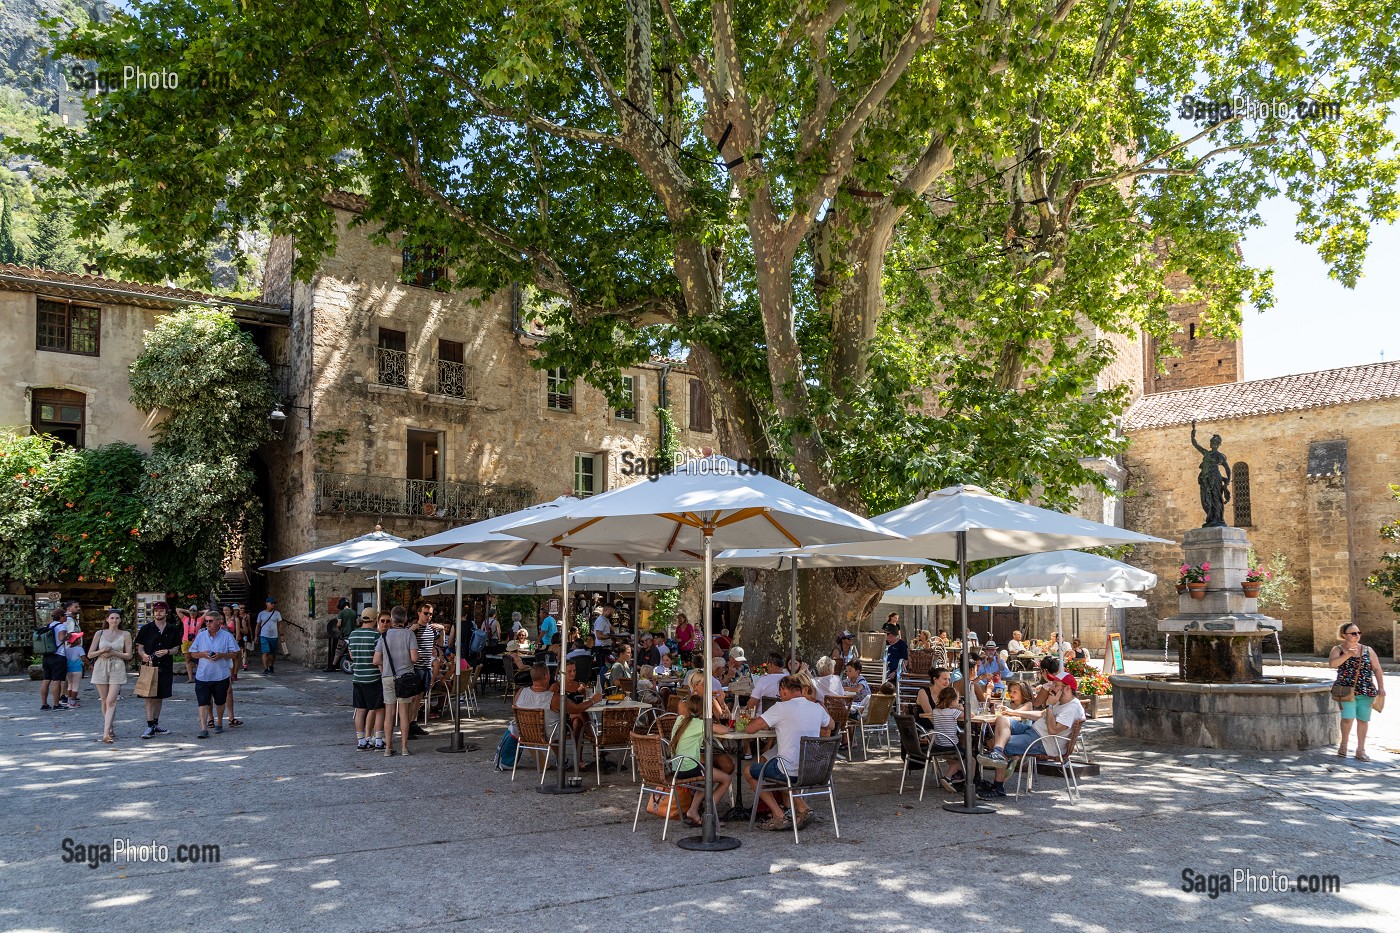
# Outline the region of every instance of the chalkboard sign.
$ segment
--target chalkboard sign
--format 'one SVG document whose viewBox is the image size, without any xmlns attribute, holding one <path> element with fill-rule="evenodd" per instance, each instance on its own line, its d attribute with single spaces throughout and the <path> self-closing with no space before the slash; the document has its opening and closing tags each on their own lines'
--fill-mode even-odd
<svg viewBox="0 0 1400 933">
<path fill-rule="evenodd" d="M 1105 659 L 1105 667 L 1116 673 L 1125 673 L 1121 634 L 1114 632 L 1108 635 L 1108 648 Z"/>
</svg>

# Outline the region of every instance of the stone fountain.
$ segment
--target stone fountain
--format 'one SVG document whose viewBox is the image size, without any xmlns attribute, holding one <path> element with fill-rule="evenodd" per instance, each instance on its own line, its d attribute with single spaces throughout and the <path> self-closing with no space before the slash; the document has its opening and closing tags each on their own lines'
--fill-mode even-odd
<svg viewBox="0 0 1400 933">
<path fill-rule="evenodd" d="M 1193 421 L 1191 442 L 1202 455 L 1200 482 L 1206 525 L 1186 532 L 1183 542 L 1184 561 L 1194 566 L 1209 564 L 1210 579 L 1203 600 L 1180 593 L 1177 614 L 1158 622 L 1158 630 L 1176 638 L 1179 664 L 1178 677 L 1113 675 L 1115 733 L 1158 743 L 1213 748 L 1297 750 L 1335 744 L 1339 731 L 1338 713 L 1330 694 L 1331 679 L 1264 677 L 1263 641 L 1277 637 L 1283 623 L 1259 612 L 1256 599 L 1245 596 L 1241 584 L 1248 569 L 1249 542 L 1244 530 L 1224 525 L 1224 505 L 1228 498 L 1229 463 L 1219 451 L 1220 437 L 1213 436 L 1209 451 L 1197 443 Z"/>
</svg>

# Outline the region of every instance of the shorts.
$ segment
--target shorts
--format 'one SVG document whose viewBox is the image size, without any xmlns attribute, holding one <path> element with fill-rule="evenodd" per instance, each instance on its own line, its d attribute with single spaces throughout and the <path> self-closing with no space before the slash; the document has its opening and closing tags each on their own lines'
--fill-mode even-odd
<svg viewBox="0 0 1400 933">
<path fill-rule="evenodd" d="M 433 675 L 431 667 L 425 667 L 417 666 L 413 669 L 418 673 L 424 689 L 422 695 L 428 694 L 434 681 Z"/>
<path fill-rule="evenodd" d="M 53 681 L 66 682 L 67 672 L 67 662 L 63 656 L 56 654 L 45 654 L 42 658 L 42 668 L 43 672 L 42 679 L 46 681 Z"/>
<path fill-rule="evenodd" d="M 279 644 L 279 638 L 260 637 L 260 646 L 262 654 L 270 654 L 276 656 Z"/>
<path fill-rule="evenodd" d="M 1364 722 L 1370 722 L 1374 697 L 1356 694 L 1354 699 L 1340 704 L 1341 716 L 1343 720 L 1355 719 Z"/>
<path fill-rule="evenodd" d="M 222 706 L 226 704 L 231 681 L 227 678 L 219 681 L 203 681 L 196 679 L 195 684 L 195 692 L 198 706 L 207 707 L 214 705 Z"/>
<path fill-rule="evenodd" d="M 680 771 L 674 775 L 677 780 L 687 780 L 702 777 L 704 772 L 703 768 L 698 766 Z"/>
<path fill-rule="evenodd" d="M 82 660 L 69 660 L 67 663 L 67 668 L 66 673 L 70 675 L 73 674 L 81 674 L 84 669 Z"/>
<path fill-rule="evenodd" d="M 407 704 L 411 702 L 413 698 L 409 697 L 399 699 L 396 694 L 394 687 L 395 678 L 391 676 L 386 676 L 381 679 L 381 687 L 384 706 L 389 707 L 398 704 Z"/>
<path fill-rule="evenodd" d="M 173 693 L 173 663 L 168 656 L 157 661 L 157 688 L 155 697 L 145 698 L 160 700 L 171 697 Z"/>
<path fill-rule="evenodd" d="M 779 759 L 774 758 L 764 762 L 753 762 L 748 769 L 750 774 L 755 780 L 759 779 L 761 768 L 763 779 L 769 781 L 788 782 L 788 775 Z"/>
<path fill-rule="evenodd" d="M 1005 755 L 1009 758 L 1024 754 L 1032 743 L 1040 736 L 1029 721 L 1015 719 L 1010 722 L 1011 734 L 1004 750 Z"/>
<path fill-rule="evenodd" d="M 365 683 L 356 683 L 352 684 L 353 704 L 354 709 L 363 709 L 371 711 L 382 709 L 384 705 L 383 681 L 376 681 Z"/>
</svg>

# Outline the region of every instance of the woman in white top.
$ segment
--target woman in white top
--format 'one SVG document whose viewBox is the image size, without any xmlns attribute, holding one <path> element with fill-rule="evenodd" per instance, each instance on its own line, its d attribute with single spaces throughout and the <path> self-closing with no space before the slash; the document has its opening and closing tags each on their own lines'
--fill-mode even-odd
<svg viewBox="0 0 1400 933">
<path fill-rule="evenodd" d="M 822 701 L 828 696 L 844 697 L 845 693 L 840 676 L 835 673 L 835 660 L 828 656 L 819 659 L 817 663 L 817 675 L 814 682 L 818 702 Z"/>
<path fill-rule="evenodd" d="M 107 614 L 103 628 L 93 636 L 89 653 L 93 663 L 92 682 L 100 694 L 104 718 L 103 733 L 99 741 L 109 744 L 114 742 L 114 719 L 121 686 L 125 683 L 127 675 L 127 662 L 132 658 L 134 649 L 130 633 L 122 629 L 122 617 L 119 610 L 111 610 Z"/>
</svg>

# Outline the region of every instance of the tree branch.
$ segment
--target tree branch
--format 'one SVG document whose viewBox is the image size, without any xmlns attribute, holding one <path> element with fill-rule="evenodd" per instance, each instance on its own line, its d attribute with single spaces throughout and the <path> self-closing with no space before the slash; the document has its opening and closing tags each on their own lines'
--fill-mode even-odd
<svg viewBox="0 0 1400 933">
<path fill-rule="evenodd" d="M 625 102 L 614 86 L 606 71 L 588 43 L 584 39 L 575 26 L 565 16 L 562 20 L 563 28 L 578 48 L 579 54 L 603 89 L 612 104 L 620 125 L 628 126 L 629 110 Z"/>
<path fill-rule="evenodd" d="M 447 78 L 462 87 L 473 100 L 491 116 L 503 121 L 511 122 L 559 138 L 618 149 L 626 149 L 622 139 L 616 135 L 557 123 L 533 114 L 495 103 L 489 99 L 467 78 L 459 72 L 429 60 L 419 59 L 418 64 Z"/>
</svg>

